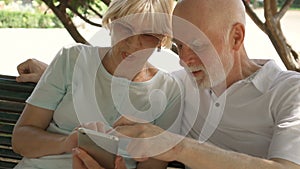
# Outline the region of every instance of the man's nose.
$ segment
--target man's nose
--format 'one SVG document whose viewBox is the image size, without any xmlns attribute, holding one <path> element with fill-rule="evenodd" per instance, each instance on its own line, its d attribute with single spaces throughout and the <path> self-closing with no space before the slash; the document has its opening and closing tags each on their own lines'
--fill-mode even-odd
<svg viewBox="0 0 300 169">
<path fill-rule="evenodd" d="M 196 61 L 197 59 L 197 55 L 188 47 L 184 45 L 179 51 L 179 54 L 178 52 L 180 59 L 180 65 L 184 66 L 185 65 L 190 65 Z"/>
</svg>

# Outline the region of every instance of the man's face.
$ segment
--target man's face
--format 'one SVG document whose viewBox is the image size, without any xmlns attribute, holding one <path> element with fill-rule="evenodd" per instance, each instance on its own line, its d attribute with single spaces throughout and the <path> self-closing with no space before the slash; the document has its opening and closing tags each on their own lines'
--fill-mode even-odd
<svg viewBox="0 0 300 169">
<path fill-rule="evenodd" d="M 207 21 L 208 15 L 200 10 L 195 10 L 186 3 L 191 3 L 191 1 L 185 1 L 179 4 L 181 5 L 175 7 L 173 20 L 173 33 L 174 41 L 177 45 L 178 49 L 178 53 L 181 60 L 181 64 L 194 78 L 200 88 L 208 88 L 216 86 L 225 81 L 227 75 L 232 67 L 231 58 L 231 54 L 226 45 L 225 41 L 226 36 L 220 33 L 217 28 L 211 25 L 212 22 Z M 187 12 L 186 8 L 190 8 Z M 215 28 L 215 31 L 210 30 Z M 231 66 L 223 66 L 225 65 L 231 65 Z"/>
</svg>

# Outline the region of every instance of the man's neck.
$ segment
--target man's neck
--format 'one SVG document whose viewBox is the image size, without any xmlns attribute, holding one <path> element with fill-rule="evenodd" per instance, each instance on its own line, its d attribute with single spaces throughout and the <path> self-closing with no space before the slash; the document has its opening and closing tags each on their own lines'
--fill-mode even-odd
<svg viewBox="0 0 300 169">
<path fill-rule="evenodd" d="M 234 58 L 236 58 L 233 66 L 231 70 L 228 74 L 225 82 L 220 83 L 220 84 L 213 87 L 212 88 L 212 89 L 217 96 L 219 96 L 227 89 L 233 84 L 241 80 L 245 79 L 254 73 L 262 67 L 248 58 L 246 52 L 240 52 L 242 53 L 238 56 Z"/>
</svg>

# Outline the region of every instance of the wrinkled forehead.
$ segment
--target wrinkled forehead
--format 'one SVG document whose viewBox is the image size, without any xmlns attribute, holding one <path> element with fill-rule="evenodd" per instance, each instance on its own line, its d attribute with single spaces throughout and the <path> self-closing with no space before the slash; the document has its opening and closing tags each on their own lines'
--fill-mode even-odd
<svg viewBox="0 0 300 169">
<path fill-rule="evenodd" d="M 210 41 L 206 34 L 205 34 L 203 30 L 202 30 L 193 23 L 190 21 L 184 18 L 173 15 L 172 20 L 172 37 L 175 41 L 179 41 L 186 44 L 193 44 L 196 42 L 202 44 L 210 44 Z"/>
<path fill-rule="evenodd" d="M 137 13 L 139 14 L 135 14 L 129 15 L 113 20 L 111 24 L 113 25 L 117 23 L 117 24 L 121 24 L 129 28 L 136 33 L 151 33 L 167 35 L 171 36 L 172 32 L 171 25 L 171 16 L 167 14 L 161 13 Z"/>
</svg>

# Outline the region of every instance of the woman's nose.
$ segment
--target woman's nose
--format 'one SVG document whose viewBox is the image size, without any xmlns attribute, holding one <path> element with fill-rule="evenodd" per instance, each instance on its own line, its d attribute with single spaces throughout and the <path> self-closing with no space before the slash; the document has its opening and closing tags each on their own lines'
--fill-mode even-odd
<svg viewBox="0 0 300 169">
<path fill-rule="evenodd" d="M 139 35 L 133 35 L 135 36 L 128 37 L 127 42 L 128 45 L 130 45 L 130 47 L 137 49 L 141 48 L 142 46 L 142 45 Z"/>
</svg>

